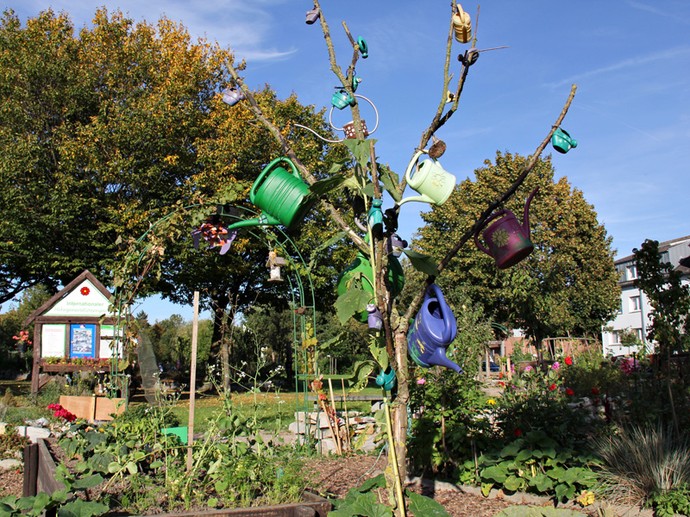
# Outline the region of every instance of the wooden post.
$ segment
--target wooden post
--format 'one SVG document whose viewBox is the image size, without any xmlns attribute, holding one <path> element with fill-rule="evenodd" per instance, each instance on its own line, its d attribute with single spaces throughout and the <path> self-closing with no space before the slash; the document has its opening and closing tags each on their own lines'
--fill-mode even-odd
<svg viewBox="0 0 690 517">
<path fill-rule="evenodd" d="M 512 367 L 511 360 L 510 356 L 507 356 L 506 359 L 507 373 L 507 377 L 509 380 L 512 379 Z"/>
<path fill-rule="evenodd" d="M 193 322 L 192 331 L 191 352 L 190 375 L 189 398 L 188 436 L 187 465 L 187 470 L 191 472 L 193 464 L 194 419 L 195 415 L 195 399 L 196 381 L 198 325 L 199 301 L 199 291 L 194 291 L 193 308 Z"/>
<path fill-rule="evenodd" d="M 38 444 L 32 443 L 24 447 L 23 455 L 24 465 L 23 490 L 23 497 L 35 496 L 37 492 L 38 462 Z"/>
</svg>

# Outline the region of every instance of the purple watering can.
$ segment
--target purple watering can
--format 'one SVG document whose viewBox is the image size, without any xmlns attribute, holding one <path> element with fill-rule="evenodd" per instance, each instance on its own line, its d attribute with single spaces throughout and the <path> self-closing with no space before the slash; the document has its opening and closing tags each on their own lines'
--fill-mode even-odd
<svg viewBox="0 0 690 517">
<path fill-rule="evenodd" d="M 523 222 L 521 225 L 512 211 L 505 209 L 501 209 L 490 216 L 485 222 L 483 226 L 477 229 L 474 236 L 475 243 L 479 249 L 493 258 L 498 269 L 506 269 L 518 263 L 529 255 L 534 247 L 530 239 L 529 212 L 529 206 L 538 189 L 537 187 L 528 197 L 524 208 Z M 496 218 L 499 218 L 484 230 L 482 236 L 486 246 L 480 242 L 479 235 L 483 227 Z"/>
<path fill-rule="evenodd" d="M 457 325 L 456 320 L 450 308 L 447 304 L 438 286 L 431 284 L 428 288 L 422 305 L 408 334 L 408 350 L 415 363 L 422 367 L 443 366 L 462 374 L 461 367 L 446 357 L 446 350 L 455 338 L 457 333 Z"/>
</svg>

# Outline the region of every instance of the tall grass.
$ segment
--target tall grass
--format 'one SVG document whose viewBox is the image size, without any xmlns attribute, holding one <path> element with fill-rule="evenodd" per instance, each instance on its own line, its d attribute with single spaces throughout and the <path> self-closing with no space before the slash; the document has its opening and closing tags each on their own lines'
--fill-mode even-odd
<svg viewBox="0 0 690 517">
<path fill-rule="evenodd" d="M 609 498 L 618 502 L 637 505 L 648 501 L 652 496 L 683 488 L 690 483 L 690 440 L 687 433 L 675 434 L 670 426 L 666 426 L 646 424 L 638 426 L 632 426 L 617 433 L 599 439 L 596 445 L 597 451 L 603 461 L 602 471 L 600 477 L 604 494 Z"/>
</svg>

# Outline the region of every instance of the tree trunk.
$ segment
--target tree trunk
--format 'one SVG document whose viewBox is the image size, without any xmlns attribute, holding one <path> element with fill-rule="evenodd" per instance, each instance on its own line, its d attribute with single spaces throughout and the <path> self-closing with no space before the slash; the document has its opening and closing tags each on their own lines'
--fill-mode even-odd
<svg viewBox="0 0 690 517">
<path fill-rule="evenodd" d="M 406 322 L 399 325 L 395 332 L 395 360 L 397 375 L 398 391 L 393 406 L 393 434 L 400 477 L 403 485 L 407 476 L 407 439 L 408 423 L 409 385 L 408 367 L 407 344 L 407 333 L 408 325 Z"/>
</svg>

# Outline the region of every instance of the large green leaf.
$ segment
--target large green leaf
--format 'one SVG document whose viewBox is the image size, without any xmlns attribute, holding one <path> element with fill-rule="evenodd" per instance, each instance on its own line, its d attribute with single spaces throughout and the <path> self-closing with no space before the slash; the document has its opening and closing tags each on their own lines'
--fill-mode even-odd
<svg viewBox="0 0 690 517">
<path fill-rule="evenodd" d="M 496 466 L 492 466 L 484 469 L 480 472 L 480 476 L 484 479 L 489 479 L 501 484 L 506 480 L 507 474 L 505 470 L 500 467 Z"/>
<path fill-rule="evenodd" d="M 104 513 L 108 512 L 109 508 L 107 505 L 94 501 L 85 501 L 81 499 L 75 499 L 75 500 L 65 505 L 59 509 L 57 513 L 58 517 L 91 517 L 103 515 Z"/>
<path fill-rule="evenodd" d="M 512 475 L 505 479 L 503 484 L 504 488 L 510 491 L 517 491 L 524 487 L 525 480 Z"/>
<path fill-rule="evenodd" d="M 352 391 L 359 391 L 363 389 L 368 385 L 369 377 L 372 373 L 376 365 L 372 360 L 365 360 L 363 361 L 357 361 L 353 367 L 353 375 L 348 379 L 349 383 L 349 389 Z"/>
<path fill-rule="evenodd" d="M 376 139 L 368 140 L 346 139 L 343 143 L 350 151 L 361 166 L 365 167 L 370 160 L 370 142 L 376 143 Z"/>
<path fill-rule="evenodd" d="M 371 294 L 359 288 L 354 287 L 350 287 L 347 291 L 338 297 L 334 305 L 339 321 L 344 324 L 354 315 L 366 310 L 366 305 L 371 301 Z"/>
<path fill-rule="evenodd" d="M 413 267 L 419 271 L 431 276 L 435 276 L 438 274 L 437 263 L 432 257 L 409 249 L 402 250 L 408 258 Z"/>
<path fill-rule="evenodd" d="M 83 489 L 90 488 L 96 486 L 101 483 L 105 479 L 99 474 L 92 474 L 92 475 L 77 479 L 72 485 L 72 488 L 77 489 Z"/>
<path fill-rule="evenodd" d="M 388 166 L 378 164 L 377 168 L 379 172 L 379 176 L 386 190 L 396 202 L 399 202 L 402 198 L 401 194 L 397 191 L 397 186 L 399 182 L 399 178 L 397 174 L 392 171 Z"/>
<path fill-rule="evenodd" d="M 434 517 L 449 517 L 449 514 L 442 505 L 433 499 L 410 491 L 405 491 L 410 501 L 410 509 L 415 516 Z"/>
<path fill-rule="evenodd" d="M 531 479 L 529 483 L 531 487 L 532 486 L 536 488 L 539 492 L 544 493 L 553 489 L 553 481 L 547 475 L 543 474 L 539 474 Z"/>
</svg>

